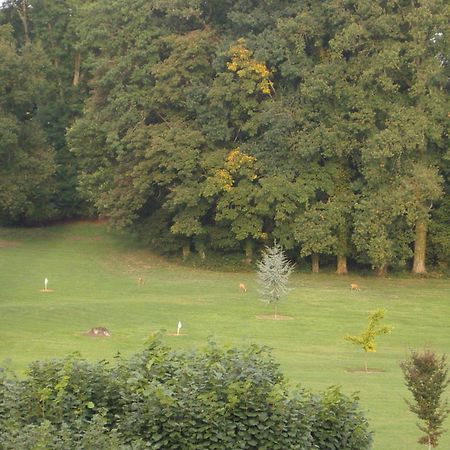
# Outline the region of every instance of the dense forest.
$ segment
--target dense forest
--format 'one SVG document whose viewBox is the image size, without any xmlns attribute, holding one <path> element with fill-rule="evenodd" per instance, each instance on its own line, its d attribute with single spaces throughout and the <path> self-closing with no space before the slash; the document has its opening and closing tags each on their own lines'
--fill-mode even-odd
<svg viewBox="0 0 450 450">
<path fill-rule="evenodd" d="M 106 216 L 111 226 L 136 233 L 144 244 L 165 252 L 196 252 L 202 259 L 213 253 L 243 253 L 250 262 L 256 250 L 276 239 L 292 256 L 312 262 L 312 271 L 319 271 L 319 262 L 334 262 L 337 273 L 346 273 L 349 262 L 385 274 L 388 268 L 412 269 L 413 273 L 425 273 L 428 267 L 444 271 L 450 262 L 449 41 L 450 4 L 444 0 L 179 0 L 5 0 L 0 9 L 0 221 L 4 224 L 40 224 L 64 218 Z"/>
</svg>

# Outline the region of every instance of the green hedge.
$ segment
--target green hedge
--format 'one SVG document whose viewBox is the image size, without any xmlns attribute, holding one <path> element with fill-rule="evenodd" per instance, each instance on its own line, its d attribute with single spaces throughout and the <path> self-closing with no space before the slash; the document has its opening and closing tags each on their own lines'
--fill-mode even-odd
<svg viewBox="0 0 450 450">
<path fill-rule="evenodd" d="M 212 450 L 217 449 L 347 449 L 362 450 L 370 448 L 372 439 L 367 422 L 359 408 L 356 396 L 346 397 L 335 386 L 319 396 L 302 389 L 289 391 L 283 376 L 267 349 L 253 345 L 241 349 L 221 347 L 211 341 L 204 350 L 191 353 L 170 350 L 157 338 L 151 340 L 142 352 L 127 360 L 118 357 L 114 365 L 103 362 L 93 364 L 75 356 L 60 360 L 32 363 L 25 379 L 21 381 L 3 370 L 0 374 L 0 446 L 1 450 L 58 449 L 174 449 Z"/>
</svg>

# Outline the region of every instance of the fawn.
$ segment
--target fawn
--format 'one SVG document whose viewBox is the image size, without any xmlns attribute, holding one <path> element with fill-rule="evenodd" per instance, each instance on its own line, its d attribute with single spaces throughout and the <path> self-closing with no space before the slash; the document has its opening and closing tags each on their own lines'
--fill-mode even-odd
<svg viewBox="0 0 450 450">
<path fill-rule="evenodd" d="M 240 283 L 239 286 L 240 292 L 247 292 L 247 291 L 246 287 L 244 283 Z"/>
</svg>

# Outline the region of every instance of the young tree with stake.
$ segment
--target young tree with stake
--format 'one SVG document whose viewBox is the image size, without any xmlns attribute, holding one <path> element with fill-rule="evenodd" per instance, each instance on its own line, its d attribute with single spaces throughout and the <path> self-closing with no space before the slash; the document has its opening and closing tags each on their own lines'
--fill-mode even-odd
<svg viewBox="0 0 450 450">
<path fill-rule="evenodd" d="M 365 354 L 365 372 L 368 373 L 367 354 L 369 352 L 376 352 L 376 347 L 375 338 L 379 335 L 388 334 L 392 331 L 393 327 L 391 326 L 379 326 L 379 323 L 383 318 L 385 314 L 385 310 L 380 309 L 369 313 L 368 318 L 368 326 L 361 334 L 357 335 L 349 335 L 345 336 L 346 340 L 360 346 L 364 350 Z"/>
</svg>

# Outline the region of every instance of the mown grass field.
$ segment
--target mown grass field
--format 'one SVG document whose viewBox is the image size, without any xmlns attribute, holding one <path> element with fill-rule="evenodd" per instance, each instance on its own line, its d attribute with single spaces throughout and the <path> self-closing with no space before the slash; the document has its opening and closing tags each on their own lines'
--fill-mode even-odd
<svg viewBox="0 0 450 450">
<path fill-rule="evenodd" d="M 269 346 L 292 385 L 300 384 L 317 391 L 339 383 L 347 393 L 359 390 L 361 402 L 374 432 L 374 450 L 413 450 L 421 448 L 416 442 L 420 432 L 415 425 L 416 419 L 403 400 L 410 396 L 404 385 L 399 363 L 411 349 L 421 349 L 428 346 L 438 352 L 450 353 L 450 279 L 378 278 L 373 277 L 297 274 L 292 275 L 292 290 L 279 306 L 279 313 L 295 319 L 282 321 L 260 320 L 256 316 L 270 313 L 271 309 L 259 300 L 255 273 L 227 273 L 193 269 L 172 264 L 137 247 L 122 237 L 108 234 L 103 224 L 77 223 L 35 229 L 0 229 L 0 366 L 7 366 L 22 374 L 31 360 L 60 357 L 75 351 L 90 360 L 111 359 L 118 351 L 125 356 L 141 349 L 150 334 L 162 329 L 174 334 L 179 319 L 183 323 L 182 336 L 166 336 L 167 342 L 175 348 L 194 348 L 202 346 L 211 335 L 220 343 L 237 345 L 249 341 Z M 369 367 L 380 371 L 367 374 L 357 371 L 365 365 L 363 351 L 343 340 L 346 333 L 357 334 L 366 324 L 367 313 L 380 307 L 388 310 L 384 322 L 395 327 L 393 334 L 378 338 L 378 352 L 369 355 Z M 112 338 L 93 338 L 83 335 L 93 326 L 105 326 L 112 332 Z M 450 432 L 442 436 L 440 448 L 450 449 Z M 359 283 L 361 292 L 349 291 L 350 282 Z M 245 295 L 239 292 L 239 282 L 244 282 L 249 290 Z M 52 292 L 42 293 L 46 276 Z M 146 280 L 142 287 L 137 283 L 140 275 Z"/>
</svg>

